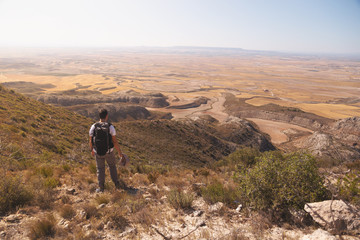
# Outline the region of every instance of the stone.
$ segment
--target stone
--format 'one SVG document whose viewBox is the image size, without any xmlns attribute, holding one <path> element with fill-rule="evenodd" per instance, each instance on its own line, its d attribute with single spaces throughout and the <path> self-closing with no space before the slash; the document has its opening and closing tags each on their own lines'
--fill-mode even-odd
<svg viewBox="0 0 360 240">
<path fill-rule="evenodd" d="M 119 238 L 123 238 L 128 235 L 132 233 L 136 233 L 137 231 L 137 229 L 135 228 L 130 227 L 126 227 L 125 231 L 120 234 L 119 237 Z"/>
<path fill-rule="evenodd" d="M 67 188 L 66 190 L 66 194 L 73 195 L 74 195 L 76 191 L 75 188 Z"/>
<path fill-rule="evenodd" d="M 87 216 L 86 211 L 82 210 L 78 211 L 78 214 L 77 214 L 79 218 L 85 220 L 86 218 L 86 214 Z"/>
<path fill-rule="evenodd" d="M 65 219 L 61 219 L 58 224 L 58 225 L 63 227 L 64 229 L 68 230 L 69 228 L 70 221 L 69 223 L 69 221 Z"/>
<path fill-rule="evenodd" d="M 328 200 L 321 202 L 309 203 L 305 204 L 304 210 L 309 213 L 314 220 L 323 227 L 327 229 L 335 230 L 341 232 L 346 230 L 358 232 L 360 231 L 360 213 L 358 209 L 354 206 L 341 200 Z"/>
<path fill-rule="evenodd" d="M 3 238 L 5 238 L 6 234 L 6 232 L 5 231 L 1 231 L 0 233 L 0 237 Z"/>
<path fill-rule="evenodd" d="M 218 202 L 210 206 L 209 207 L 209 212 L 217 212 L 219 211 L 223 208 L 224 204 L 222 202 Z"/>
<path fill-rule="evenodd" d="M 91 230 L 91 224 L 86 224 L 84 225 L 83 225 L 82 229 L 83 227 L 83 230 L 87 231 Z"/>
<path fill-rule="evenodd" d="M 106 203 L 103 203 L 101 204 L 96 208 L 101 209 L 106 207 Z"/>
<path fill-rule="evenodd" d="M 7 216 L 4 220 L 6 221 L 4 222 L 12 223 L 16 223 L 20 221 L 23 217 L 22 215 L 18 214 L 14 214 Z"/>
<path fill-rule="evenodd" d="M 235 211 L 238 212 L 240 212 L 242 208 L 242 204 L 239 204 Z"/>
<path fill-rule="evenodd" d="M 300 239 L 303 240 L 336 240 L 336 237 L 332 235 L 328 232 L 324 230 L 320 229 L 316 229 L 312 234 L 305 235 Z"/>
<path fill-rule="evenodd" d="M 200 210 L 197 210 L 193 212 L 192 215 L 194 217 L 199 217 L 203 215 L 204 211 Z"/>
</svg>

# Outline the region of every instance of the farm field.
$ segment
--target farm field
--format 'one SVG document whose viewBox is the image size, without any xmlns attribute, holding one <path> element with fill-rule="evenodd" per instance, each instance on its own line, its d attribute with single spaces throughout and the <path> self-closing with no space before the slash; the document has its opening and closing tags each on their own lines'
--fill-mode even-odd
<svg viewBox="0 0 360 240">
<path fill-rule="evenodd" d="M 201 97 L 206 98 L 207 102 L 199 106 L 179 109 L 166 107 L 147 109 L 170 113 L 176 119 L 197 118 L 203 115 L 210 115 L 221 122 L 225 122 L 230 116 L 224 109 L 225 95 L 229 93 L 244 99 L 246 103 L 252 106 L 264 106 L 268 104 L 275 104 L 286 107 L 294 108 L 323 117 L 336 120 L 360 115 L 360 60 L 342 57 L 311 56 L 253 51 L 238 49 L 195 48 L 180 48 L 140 48 L 106 49 L 26 49 L 22 51 L 13 51 L 0 49 L 0 82 L 28 95 L 52 94 L 70 90 L 88 90 L 102 95 L 133 92 L 141 94 L 163 93 L 172 107 L 190 103 Z M 269 133 L 275 141 L 282 142 L 287 139 L 282 133 L 283 125 L 273 122 Z M 270 123 L 258 120 L 256 124 L 263 129 L 269 129 Z"/>
</svg>

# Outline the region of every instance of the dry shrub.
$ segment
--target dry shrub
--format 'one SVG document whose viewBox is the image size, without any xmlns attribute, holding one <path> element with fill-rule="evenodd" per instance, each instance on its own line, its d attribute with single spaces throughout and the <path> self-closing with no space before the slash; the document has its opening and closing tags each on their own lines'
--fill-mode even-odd
<svg viewBox="0 0 360 240">
<path fill-rule="evenodd" d="M 126 193 L 118 191 L 116 191 L 112 194 L 111 198 L 111 202 L 119 204 L 120 206 L 126 201 L 127 195 Z"/>
<path fill-rule="evenodd" d="M 71 201 L 70 197 L 66 195 L 62 195 L 61 198 L 61 202 L 64 204 L 70 204 L 71 202 Z"/>
<path fill-rule="evenodd" d="M 251 226 L 250 229 L 253 235 L 255 235 L 255 238 L 258 239 L 262 239 L 264 238 L 264 234 L 266 230 L 272 227 L 272 224 L 270 218 L 272 217 L 264 213 L 257 213 L 259 214 L 255 214 L 251 217 L 250 226 Z"/>
<path fill-rule="evenodd" d="M 176 189 L 177 190 L 172 190 L 168 193 L 167 198 L 170 204 L 176 209 L 191 209 L 194 198 L 192 194 L 186 193 Z"/>
<path fill-rule="evenodd" d="M 153 172 L 148 173 L 147 177 L 150 182 L 151 183 L 155 183 L 160 174 L 158 173 L 160 172 L 155 171 Z"/>
<path fill-rule="evenodd" d="M 51 188 L 43 187 L 41 188 L 36 190 L 35 199 L 34 204 L 38 206 L 42 209 L 44 210 L 47 209 L 51 209 L 55 200 L 56 196 L 56 192 Z"/>
<path fill-rule="evenodd" d="M 110 195 L 104 194 L 99 194 L 101 195 L 97 195 L 95 198 L 96 203 L 100 205 L 101 204 L 108 204 L 110 201 Z"/>
<path fill-rule="evenodd" d="M 126 204 L 128 207 L 131 213 L 135 213 L 139 211 L 144 208 L 147 204 L 145 200 L 143 199 L 141 195 L 137 195 L 135 196 L 131 196 L 126 200 Z"/>
<path fill-rule="evenodd" d="M 184 179 L 178 176 L 170 176 L 172 177 L 168 177 L 164 178 L 164 185 L 168 186 L 172 188 L 183 188 L 185 184 L 184 181 Z"/>
<path fill-rule="evenodd" d="M 29 225 L 29 236 L 27 236 L 31 239 L 38 239 L 43 238 L 47 239 L 50 237 L 54 237 L 54 236 L 56 232 L 56 223 L 55 219 L 53 215 L 46 215 L 48 216 L 41 218 L 43 219 L 36 220 Z"/>
<path fill-rule="evenodd" d="M 144 208 L 135 214 L 133 219 L 135 223 L 137 223 L 141 224 L 145 226 L 150 226 L 154 221 L 154 214 L 150 208 Z"/>
<path fill-rule="evenodd" d="M 30 202 L 33 198 L 33 192 L 28 189 L 21 181 L 22 180 L 18 177 L 13 177 L 7 176 L 9 177 L 5 177 L 0 180 L 0 213 L 1 215 L 13 210 L 20 206 L 22 206 Z"/>
<path fill-rule="evenodd" d="M 95 162 L 90 162 L 88 166 L 89 172 L 92 174 L 96 174 L 97 172 L 97 168 Z"/>
<path fill-rule="evenodd" d="M 60 209 L 60 216 L 66 219 L 70 219 L 74 217 L 76 214 L 76 213 L 72 206 L 70 205 L 67 204 L 63 205 Z"/>
<path fill-rule="evenodd" d="M 85 210 L 86 215 L 85 215 L 87 220 L 88 219 L 89 219 L 93 217 L 97 218 L 100 217 L 100 214 L 98 210 L 95 205 L 89 204 L 85 204 L 83 207 L 84 212 Z"/>
<path fill-rule="evenodd" d="M 121 207 L 116 207 L 109 210 L 108 210 L 105 216 L 106 222 L 110 222 L 112 227 L 118 230 L 123 231 L 124 231 L 127 226 L 129 225 L 129 221 L 123 216 L 124 214 L 123 208 L 122 210 Z"/>
<path fill-rule="evenodd" d="M 201 188 L 201 194 L 205 201 L 211 204 L 214 204 L 218 202 L 221 202 L 225 204 L 229 207 L 236 208 L 239 201 L 239 199 L 236 193 L 236 191 L 234 187 L 225 186 L 221 183 L 218 181 L 216 181 L 205 187 Z"/>
<path fill-rule="evenodd" d="M 138 172 L 136 175 L 135 173 L 132 179 L 132 183 L 135 185 L 149 185 L 150 183 L 147 177 L 148 176 L 144 174 L 140 174 Z"/>
</svg>

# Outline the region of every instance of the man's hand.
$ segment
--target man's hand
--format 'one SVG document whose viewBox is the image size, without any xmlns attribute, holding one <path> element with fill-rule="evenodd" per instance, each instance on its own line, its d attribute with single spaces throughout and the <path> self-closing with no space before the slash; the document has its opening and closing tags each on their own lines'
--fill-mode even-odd
<svg viewBox="0 0 360 240">
<path fill-rule="evenodd" d="M 93 148 L 91 152 L 92 156 L 95 156 L 95 153 Z"/>
</svg>

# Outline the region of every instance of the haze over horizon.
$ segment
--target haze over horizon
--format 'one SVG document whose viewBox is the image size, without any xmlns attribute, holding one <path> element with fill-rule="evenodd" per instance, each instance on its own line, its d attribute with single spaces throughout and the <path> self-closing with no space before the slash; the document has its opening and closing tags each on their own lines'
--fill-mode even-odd
<svg viewBox="0 0 360 240">
<path fill-rule="evenodd" d="M 0 47 L 114 47 L 147 46 L 162 47 L 185 46 L 237 48 L 256 50 L 307 53 L 360 54 L 360 0 L 348 0 L 344 1 L 336 0 L 295 0 L 291 1 L 283 0 L 266 1 L 262 0 L 199 0 L 195 1 L 187 0 L 175 0 L 171 1 L 163 0 L 139 0 L 135 1 L 127 0 L 110 0 L 98 1 L 94 0 L 60 1 L 33 0 L 29 1 L 21 0 L 0 0 Z"/>
</svg>

